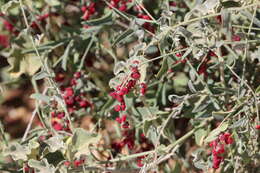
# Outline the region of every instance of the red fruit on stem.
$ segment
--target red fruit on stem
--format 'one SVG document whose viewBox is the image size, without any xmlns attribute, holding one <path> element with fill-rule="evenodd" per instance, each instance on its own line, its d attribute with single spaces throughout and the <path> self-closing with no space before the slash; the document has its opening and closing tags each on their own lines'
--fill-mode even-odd
<svg viewBox="0 0 260 173">
<path fill-rule="evenodd" d="M 116 105 L 114 108 L 115 111 L 118 112 L 121 110 L 121 106 L 120 105 Z"/>
<path fill-rule="evenodd" d="M 6 35 L 2 35 L 1 33 L 0 38 L 0 49 L 1 47 L 1 46 L 5 48 L 9 47 L 9 37 Z"/>
<path fill-rule="evenodd" d="M 90 105 L 88 101 L 84 100 L 83 100 L 79 102 L 79 104 L 81 108 L 85 108 L 89 106 Z"/>
<path fill-rule="evenodd" d="M 74 74 L 74 78 L 79 79 L 81 76 L 81 72 L 75 72 Z"/>
<path fill-rule="evenodd" d="M 63 112 L 59 113 L 57 115 L 58 120 L 59 119 L 63 119 L 65 117 L 65 113 Z"/>
<path fill-rule="evenodd" d="M 133 72 L 131 75 L 132 78 L 135 79 L 139 79 L 141 75 L 140 74 L 139 72 Z"/>
<path fill-rule="evenodd" d="M 74 95 L 74 91 L 72 87 L 69 87 L 65 88 L 65 95 L 66 97 L 70 97 Z"/>
<path fill-rule="evenodd" d="M 86 6 L 82 6 L 81 9 L 81 10 L 83 13 L 86 12 L 87 8 Z"/>
<path fill-rule="evenodd" d="M 124 114 L 123 116 L 122 114 L 121 121 L 124 122 L 125 122 L 127 117 L 128 116 Z"/>
<path fill-rule="evenodd" d="M 139 84 L 141 85 L 141 87 L 140 91 L 141 95 L 145 95 L 147 89 L 147 85 L 144 83 Z"/>
<path fill-rule="evenodd" d="M 71 163 L 69 161 L 65 161 L 64 164 L 66 167 L 69 167 Z"/>
<path fill-rule="evenodd" d="M 119 8 L 119 10 L 124 12 L 125 10 L 126 12 L 127 8 L 126 4 L 122 4 Z"/>
<path fill-rule="evenodd" d="M 63 129 L 63 125 L 56 121 L 53 121 L 52 123 L 52 127 L 57 131 L 59 131 Z"/>
<path fill-rule="evenodd" d="M 242 38 L 238 35 L 233 35 L 232 37 L 232 41 L 240 41 L 241 39 Z"/>
<path fill-rule="evenodd" d="M 122 122 L 121 118 L 119 117 L 117 117 L 116 120 L 120 125 Z"/>
</svg>

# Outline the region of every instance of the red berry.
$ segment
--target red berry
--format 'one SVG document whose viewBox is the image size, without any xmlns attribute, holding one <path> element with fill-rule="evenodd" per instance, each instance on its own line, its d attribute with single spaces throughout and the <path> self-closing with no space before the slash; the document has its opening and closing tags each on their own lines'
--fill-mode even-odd
<svg viewBox="0 0 260 173">
<path fill-rule="evenodd" d="M 143 167 L 143 162 L 142 164 L 143 160 L 144 157 L 138 157 L 137 160 L 137 166 L 139 167 Z"/>
<path fill-rule="evenodd" d="M 65 103 L 69 106 L 75 105 L 74 104 L 74 98 L 73 97 L 69 97 L 65 99 Z"/>
<path fill-rule="evenodd" d="M 87 8 L 86 6 L 82 6 L 81 9 L 81 10 L 83 13 L 86 12 Z"/>
<path fill-rule="evenodd" d="M 71 163 L 69 161 L 65 161 L 64 164 L 66 167 L 69 167 Z"/>
<path fill-rule="evenodd" d="M 63 129 L 63 125 L 56 121 L 53 121 L 52 123 L 52 127 L 57 131 L 59 131 Z"/>
<path fill-rule="evenodd" d="M 61 119 L 65 117 L 65 113 L 63 112 L 57 114 L 57 118 Z"/>
<path fill-rule="evenodd" d="M 82 165 L 83 161 L 82 163 L 82 160 L 76 160 L 73 162 L 74 166 L 74 167 L 78 167 Z"/>
<path fill-rule="evenodd" d="M 140 91 L 141 95 L 145 95 L 147 89 L 147 85 L 144 83 L 139 84 L 141 85 L 141 87 Z"/>
<path fill-rule="evenodd" d="M 214 53 L 216 52 L 210 51 L 209 51 L 209 56 L 217 57 L 215 56 L 218 56 Z"/>
<path fill-rule="evenodd" d="M 127 117 L 127 115 L 124 114 L 124 116 L 123 114 L 121 118 L 122 122 L 125 122 Z"/>
<path fill-rule="evenodd" d="M 256 125 L 255 128 L 258 130 L 260 130 L 260 125 Z"/>
<path fill-rule="evenodd" d="M 242 38 L 238 35 L 233 35 L 232 38 L 233 41 L 240 41 L 241 39 Z"/>
<path fill-rule="evenodd" d="M 46 140 L 46 137 L 42 135 L 40 136 L 39 137 L 39 141 L 44 142 L 42 141 Z"/>
<path fill-rule="evenodd" d="M 222 22 L 222 18 L 221 15 L 217 15 L 219 16 L 216 16 L 216 19 L 219 24 L 223 23 Z"/>
<path fill-rule="evenodd" d="M 119 8 L 119 10 L 124 12 L 125 10 L 126 12 L 127 8 L 126 4 L 122 4 Z"/>
<path fill-rule="evenodd" d="M 71 78 L 70 84 L 73 86 L 77 85 L 77 81 L 74 77 L 72 80 Z"/>
<path fill-rule="evenodd" d="M 119 117 L 117 117 L 116 120 L 120 125 L 122 122 L 121 118 Z"/>
<path fill-rule="evenodd" d="M 83 100 L 79 102 L 79 104 L 81 108 L 85 108 L 89 106 L 90 105 L 88 101 L 84 100 Z"/>
<path fill-rule="evenodd" d="M 79 79 L 81 76 L 81 72 L 75 72 L 74 74 L 74 78 Z"/>
<path fill-rule="evenodd" d="M 124 110 L 126 109 L 126 105 L 123 101 L 121 104 L 121 110 L 125 111 Z"/>
<path fill-rule="evenodd" d="M 90 7 L 89 10 L 89 14 L 94 14 L 96 10 L 95 9 L 94 7 Z"/>
<path fill-rule="evenodd" d="M 56 73 L 55 80 L 57 82 L 61 82 L 65 79 L 65 75 L 62 73 L 58 73 L 57 75 Z"/>
<path fill-rule="evenodd" d="M 127 129 L 131 126 L 128 124 L 130 123 L 126 122 L 122 125 L 122 128 Z"/>
<path fill-rule="evenodd" d="M 120 105 L 116 105 L 114 108 L 115 111 L 118 112 L 121 110 L 121 106 Z"/>
<path fill-rule="evenodd" d="M 0 38 L 0 46 L 1 46 L 5 48 L 9 47 L 9 37 L 6 35 L 2 35 L 1 33 Z"/>
<path fill-rule="evenodd" d="M 69 113 L 73 113 L 75 110 L 75 108 L 73 107 L 69 107 L 68 110 Z"/>
<path fill-rule="evenodd" d="M 141 18 L 147 20 L 151 20 L 151 18 L 147 15 L 142 15 Z"/>
<path fill-rule="evenodd" d="M 182 55 L 183 54 L 179 53 L 174 54 L 178 57 L 182 57 Z"/>
<path fill-rule="evenodd" d="M 69 87 L 65 88 L 65 95 L 66 97 L 70 97 L 74 95 L 74 91 L 72 87 Z"/>
<path fill-rule="evenodd" d="M 9 32 L 13 32 L 14 31 L 14 27 L 11 23 L 6 20 L 5 19 L 3 23 L 5 28 L 5 29 L 9 31 Z"/>
<path fill-rule="evenodd" d="M 218 169 L 221 162 L 222 162 L 223 158 L 224 157 L 217 156 L 213 156 L 213 167 L 214 169 Z"/>
<path fill-rule="evenodd" d="M 90 18 L 90 14 L 89 11 L 86 11 L 83 16 L 83 18 L 82 16 L 83 20 L 88 20 Z"/>
<path fill-rule="evenodd" d="M 140 74 L 139 72 L 133 72 L 131 75 L 132 78 L 135 79 L 139 79 L 141 75 Z"/>
<path fill-rule="evenodd" d="M 176 7 L 177 5 L 177 3 L 175 2 L 169 2 L 169 6 Z"/>
</svg>

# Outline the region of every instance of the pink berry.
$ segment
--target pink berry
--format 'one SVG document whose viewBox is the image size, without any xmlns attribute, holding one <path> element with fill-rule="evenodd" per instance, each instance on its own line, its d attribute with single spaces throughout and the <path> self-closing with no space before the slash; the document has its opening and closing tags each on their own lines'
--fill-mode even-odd
<svg viewBox="0 0 260 173">
<path fill-rule="evenodd" d="M 121 118 L 119 117 L 117 117 L 116 120 L 120 125 L 122 122 Z"/>
<path fill-rule="evenodd" d="M 6 35 L 2 35 L 1 33 L 0 38 L 0 48 L 1 46 L 5 48 L 9 47 L 9 37 Z"/>
<path fill-rule="evenodd" d="M 133 72 L 131 75 L 132 78 L 135 79 L 139 79 L 141 75 L 140 74 L 139 72 Z"/>
<path fill-rule="evenodd" d="M 79 79 L 81 76 L 81 72 L 75 72 L 74 74 L 74 78 Z"/>
<path fill-rule="evenodd" d="M 114 108 L 115 111 L 118 112 L 121 110 L 121 106 L 120 105 L 116 105 Z"/>
<path fill-rule="evenodd" d="M 81 10 L 83 13 L 86 12 L 87 8 L 86 6 L 82 6 L 81 9 Z"/>
<path fill-rule="evenodd" d="M 79 102 L 79 104 L 81 108 L 85 108 L 89 106 L 90 105 L 88 101 L 84 100 L 83 100 Z"/>
<path fill-rule="evenodd" d="M 69 161 L 65 161 L 64 164 L 67 168 L 68 167 L 70 166 L 70 162 Z"/>
<path fill-rule="evenodd" d="M 238 35 L 233 35 L 232 38 L 233 41 L 240 41 L 241 39 L 242 38 Z"/>
</svg>

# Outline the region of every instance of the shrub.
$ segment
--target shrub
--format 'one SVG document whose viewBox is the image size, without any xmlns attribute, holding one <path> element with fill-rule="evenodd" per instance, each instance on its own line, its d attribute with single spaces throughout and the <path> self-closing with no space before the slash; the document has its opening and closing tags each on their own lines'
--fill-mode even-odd
<svg viewBox="0 0 260 173">
<path fill-rule="evenodd" d="M 24 132 L 18 139 L 11 138 L 5 131 L 7 127 L 5 120 L 1 126 L 1 170 L 6 172 L 49 173 L 96 172 L 204 172 L 216 171 L 223 172 L 256 172 L 260 169 L 259 154 L 259 113 L 260 87 L 259 74 L 260 10 L 258 1 L 213 0 L 197 1 L 166 0 L 162 1 L 142 0 L 33 0 L 14 0 L 8 1 L 2 0 L 1 4 L 0 27 L 0 51 L 1 61 L 6 62 L 1 69 L 1 86 L 10 90 L 25 83 L 33 87 L 34 91 L 30 96 L 35 102 L 35 108 Z"/>
</svg>

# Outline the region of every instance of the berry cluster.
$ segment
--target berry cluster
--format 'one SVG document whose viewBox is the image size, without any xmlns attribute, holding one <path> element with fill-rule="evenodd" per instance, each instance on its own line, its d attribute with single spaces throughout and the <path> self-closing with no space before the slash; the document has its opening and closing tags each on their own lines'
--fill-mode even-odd
<svg viewBox="0 0 260 173">
<path fill-rule="evenodd" d="M 127 4 L 132 2 L 132 0 L 110 0 L 110 8 L 113 7 L 121 11 L 125 12 L 127 9 Z"/>
<path fill-rule="evenodd" d="M 81 80 L 83 76 L 81 72 L 75 72 L 73 76 L 74 77 L 70 79 L 69 84 L 66 88 L 63 84 L 61 87 L 60 86 L 63 97 L 63 98 L 68 109 L 68 112 L 71 114 L 78 110 L 83 109 L 81 108 L 85 109 L 92 106 L 92 105 L 86 98 L 86 93 L 84 92 L 78 92 L 76 89 L 78 82 L 78 80 Z M 52 119 L 51 123 L 53 128 L 58 131 L 64 131 L 71 132 L 68 119 L 65 118 L 65 113 L 63 112 L 58 111 L 56 106 L 54 103 L 54 110 L 51 114 Z M 55 77 L 55 81 L 59 83 L 65 83 L 65 75 L 62 73 L 57 73 Z"/>
<path fill-rule="evenodd" d="M 55 129 L 57 131 L 62 131 L 71 132 L 69 125 L 69 121 L 66 119 L 65 118 L 65 113 L 63 112 L 51 112 L 51 118 L 52 118 L 51 122 L 53 129 Z"/>
<path fill-rule="evenodd" d="M 120 124 L 122 128 L 127 129 L 129 128 L 129 123 L 130 122 L 126 121 L 127 115 L 122 115 L 121 119 L 120 117 L 115 118 L 117 119 L 115 120 Z"/>
<path fill-rule="evenodd" d="M 152 23 L 146 22 L 142 25 L 142 26 L 147 30 L 153 33 L 155 32 L 155 28 L 150 24 Z M 151 20 L 150 16 L 146 15 L 141 12 L 136 16 L 139 18 L 146 20 Z"/>
<path fill-rule="evenodd" d="M 123 147 L 127 145 L 129 149 L 133 150 L 132 149 L 134 148 L 135 140 L 134 130 L 131 130 L 130 127 L 129 122 L 127 120 L 127 115 L 122 115 L 122 117 L 117 117 L 116 120 L 121 126 L 121 127 L 123 130 L 122 137 L 123 135 L 123 140 L 119 141 L 121 142 L 116 142 L 112 144 L 112 148 L 116 149 L 114 150 L 116 151 L 120 151 Z"/>
<path fill-rule="evenodd" d="M 112 144 L 112 148 L 117 152 L 120 152 L 124 146 L 128 145 L 128 148 L 132 150 L 134 148 L 135 144 L 135 139 L 134 130 L 130 130 L 129 128 L 130 128 L 129 122 L 127 120 L 127 115 L 123 115 L 122 117 L 117 117 L 116 120 L 121 126 L 122 129 L 124 130 L 122 134 L 123 138 L 124 139 L 119 142 L 116 142 Z M 148 151 L 154 148 L 153 144 L 147 139 L 143 133 L 140 136 L 139 141 L 140 145 L 139 147 L 135 147 L 136 148 L 135 152 L 138 153 Z M 145 157 L 146 156 L 141 156 L 137 158 L 137 166 L 142 167 L 143 165 L 143 160 Z"/>
<path fill-rule="evenodd" d="M 125 81 L 120 85 L 116 87 L 116 91 L 111 92 L 110 95 L 112 97 L 117 100 L 120 104 L 116 105 L 114 108 L 114 109 L 116 112 L 123 111 L 126 109 L 126 103 L 125 105 L 124 95 L 126 95 L 135 87 L 138 80 L 140 79 L 141 75 L 139 71 L 138 66 L 136 66 L 140 63 L 137 61 L 135 61 L 133 67 L 131 67 L 131 73 L 129 79 Z M 144 95 L 146 91 L 147 87 L 146 84 L 142 83 L 140 85 L 141 90 L 141 94 Z"/>
<path fill-rule="evenodd" d="M 85 161 L 85 159 L 77 159 L 79 160 L 75 160 L 74 159 L 73 164 L 69 161 L 65 161 L 64 164 L 67 168 L 68 167 L 72 166 L 76 168 L 83 165 Z"/>
<path fill-rule="evenodd" d="M 82 19 L 85 20 L 89 20 L 91 16 L 95 14 L 96 10 L 95 5 L 96 7 L 96 3 L 92 2 L 91 2 L 87 5 L 85 5 L 81 7 L 81 10 L 83 14 Z"/>
<path fill-rule="evenodd" d="M 219 166 L 224 159 L 223 155 L 225 152 L 225 145 L 232 144 L 234 142 L 232 137 L 230 133 L 223 133 L 219 135 L 219 137 L 215 140 L 211 142 L 210 141 L 210 146 L 212 150 L 213 162 L 213 168 L 218 170 Z"/>
<path fill-rule="evenodd" d="M 128 128 L 124 130 L 122 134 L 123 138 L 121 141 L 112 143 L 112 148 L 117 152 L 115 153 L 119 153 L 122 149 L 123 148 L 126 146 L 131 150 L 134 148 L 135 144 L 135 131 L 133 130 L 128 129 L 129 127 Z"/>
<path fill-rule="evenodd" d="M 87 108 L 91 106 L 91 103 L 85 98 L 86 94 L 87 93 L 80 93 L 75 91 L 76 86 L 78 82 L 77 81 L 81 79 L 82 75 L 82 73 L 80 72 L 75 72 L 73 77 L 70 81 L 70 85 L 64 88 L 61 87 L 61 88 L 66 105 L 68 108 L 69 113 L 73 113 L 73 112 L 82 108 L 86 109 Z M 55 78 L 56 81 L 59 82 L 63 82 L 65 78 L 64 74 L 60 73 L 58 73 Z"/>
</svg>

